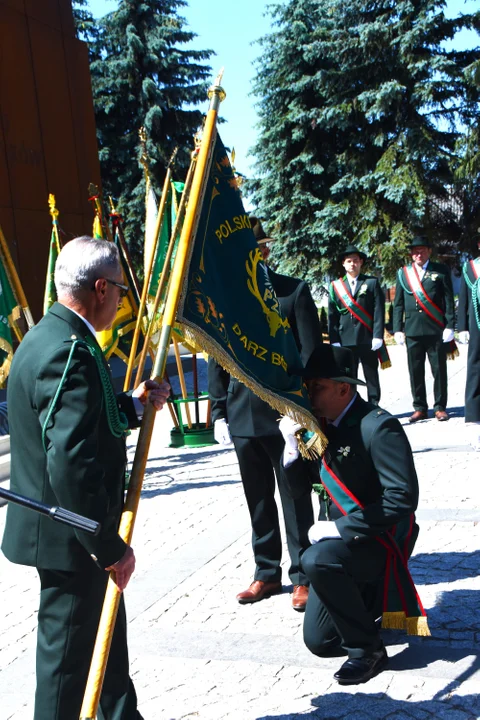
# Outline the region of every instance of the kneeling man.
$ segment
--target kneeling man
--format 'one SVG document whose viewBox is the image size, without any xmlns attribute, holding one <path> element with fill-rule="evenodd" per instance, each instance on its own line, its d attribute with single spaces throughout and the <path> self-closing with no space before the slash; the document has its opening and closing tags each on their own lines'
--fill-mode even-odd
<svg viewBox="0 0 480 720">
<path fill-rule="evenodd" d="M 324 345 L 316 348 L 309 360 L 304 371 L 314 414 L 324 425 L 329 444 L 320 465 L 320 477 L 313 483 L 320 496 L 320 517 L 308 534 L 313 545 L 304 552 L 301 563 L 311 585 L 304 623 L 304 641 L 313 654 L 326 655 L 343 647 L 349 657 L 334 677 L 341 684 L 357 684 L 368 680 L 386 667 L 388 659 L 376 622 L 383 612 L 383 627 L 406 628 L 410 634 L 429 634 L 426 618 L 408 571 L 407 561 L 418 533 L 414 515 L 418 499 L 418 484 L 411 448 L 399 421 L 383 410 L 365 401 L 356 393 L 355 385 L 364 383 L 356 379 L 354 357 L 349 349 Z M 289 419 L 283 419 L 280 426 L 287 440 L 284 463 L 293 496 L 301 491 L 296 470 L 302 459 L 295 454 L 294 434 L 297 429 Z M 382 607 L 384 596 L 389 601 Z"/>
</svg>

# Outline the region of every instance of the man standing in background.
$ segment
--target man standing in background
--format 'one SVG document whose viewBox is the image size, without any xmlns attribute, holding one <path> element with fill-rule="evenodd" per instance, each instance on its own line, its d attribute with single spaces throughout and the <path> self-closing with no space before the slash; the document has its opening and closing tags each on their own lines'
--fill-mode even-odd
<svg viewBox="0 0 480 720">
<path fill-rule="evenodd" d="M 379 364 L 379 352 L 384 353 L 380 360 L 384 368 L 390 364 L 383 340 L 385 316 L 385 299 L 378 278 L 362 274 L 361 269 L 368 256 L 350 244 L 340 256 L 346 275 L 329 284 L 328 322 L 330 343 L 335 346 L 347 347 L 353 353 L 357 375 L 359 361 L 361 362 L 367 385 L 368 401 L 375 405 L 379 404 L 381 393 L 378 368 Z"/>
<path fill-rule="evenodd" d="M 449 417 L 446 411 L 447 401 L 447 352 L 451 349 L 447 346 L 454 340 L 454 303 L 452 282 L 449 268 L 443 264 L 431 262 L 432 248 L 427 236 L 415 236 L 410 246 L 412 264 L 398 270 L 393 313 L 393 328 L 396 342 L 401 345 L 406 344 L 414 412 L 408 420 L 412 423 L 428 418 L 428 407 L 425 382 L 425 359 L 428 355 L 434 381 L 434 416 L 440 421 L 447 421 Z"/>
</svg>

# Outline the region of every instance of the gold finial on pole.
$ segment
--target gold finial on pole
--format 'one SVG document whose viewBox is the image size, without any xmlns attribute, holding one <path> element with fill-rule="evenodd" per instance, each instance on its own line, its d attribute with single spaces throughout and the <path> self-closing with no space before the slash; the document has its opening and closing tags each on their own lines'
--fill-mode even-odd
<svg viewBox="0 0 480 720">
<path fill-rule="evenodd" d="M 56 220 L 57 219 L 59 215 L 59 211 L 56 207 L 56 202 L 55 195 L 51 193 L 50 193 L 48 197 L 49 211 L 52 217 L 52 219 Z"/>
<path fill-rule="evenodd" d="M 224 72 L 224 68 L 222 67 L 215 80 L 212 86 L 208 90 L 208 97 L 211 101 L 211 106 L 216 100 L 215 109 L 217 109 L 220 103 L 226 98 L 226 93 L 221 84 L 223 77 Z"/>
</svg>

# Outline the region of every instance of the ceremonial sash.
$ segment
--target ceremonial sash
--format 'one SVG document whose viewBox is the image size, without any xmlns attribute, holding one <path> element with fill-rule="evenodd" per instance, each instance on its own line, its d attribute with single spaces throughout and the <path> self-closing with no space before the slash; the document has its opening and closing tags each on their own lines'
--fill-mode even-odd
<svg viewBox="0 0 480 720">
<path fill-rule="evenodd" d="M 350 314 L 354 317 L 373 335 L 373 318 L 368 311 L 355 301 L 343 279 L 341 278 L 331 283 L 338 299 Z M 377 352 L 379 362 L 382 369 L 391 368 L 391 362 L 384 341 L 381 347 Z"/>
<path fill-rule="evenodd" d="M 443 330 L 445 327 L 444 315 L 442 311 L 430 298 L 426 292 L 421 281 L 414 263 L 413 265 L 403 267 L 403 273 L 410 289 L 416 300 L 426 314 Z M 448 343 L 447 356 L 448 359 L 453 359 L 460 355 L 454 339 Z"/>
<path fill-rule="evenodd" d="M 384 583 L 382 625 L 385 628 L 406 630 L 408 635 L 430 635 L 426 614 L 416 589 L 408 568 L 408 548 L 415 518 L 413 513 L 400 522 L 389 531 L 374 539 L 385 547 L 387 554 Z M 332 470 L 323 457 L 320 469 L 320 475 L 321 481 L 329 497 L 344 516 L 364 507 L 361 503 Z"/>
<path fill-rule="evenodd" d="M 470 265 L 472 269 L 472 271 L 476 280 L 478 280 L 479 276 L 480 266 L 480 258 L 476 258 L 478 259 L 474 259 L 470 260 Z"/>
</svg>

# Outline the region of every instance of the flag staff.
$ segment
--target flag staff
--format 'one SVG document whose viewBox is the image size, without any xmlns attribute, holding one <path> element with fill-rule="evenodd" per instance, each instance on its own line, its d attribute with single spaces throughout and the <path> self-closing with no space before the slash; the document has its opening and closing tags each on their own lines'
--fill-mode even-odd
<svg viewBox="0 0 480 720">
<path fill-rule="evenodd" d="M 149 285 L 156 254 L 156 250 L 165 212 L 172 174 L 172 169 L 178 149 L 176 147 L 169 161 L 163 187 L 162 194 L 158 210 L 154 235 L 154 241 L 145 274 L 135 330 L 132 341 L 126 375 L 124 381 L 124 391 L 128 391 L 130 387 L 143 318 L 146 310 Z"/>
<path fill-rule="evenodd" d="M 17 300 L 21 307 L 28 325 L 30 330 L 35 324 L 22 286 L 16 269 L 14 264 L 4 235 L 1 226 L 0 228 L 0 247 L 4 262 L 5 268 L 10 280 Z"/>
<path fill-rule="evenodd" d="M 216 122 L 220 103 L 226 96 L 221 84 L 223 69 L 209 90 L 210 106 L 207 115 L 189 200 L 171 278 L 170 291 L 167 296 L 159 345 L 152 373 L 153 379 L 160 380 L 164 374 L 169 346 L 191 245 L 195 237 L 208 174 L 212 158 L 212 150 L 216 132 Z M 110 575 L 108 583 L 83 702 L 80 714 L 80 720 L 95 720 L 99 702 L 121 594 Z M 131 542 L 155 418 L 155 410 L 151 404 L 147 402 L 137 444 L 125 506 L 120 523 L 119 534 L 127 544 Z"/>
<path fill-rule="evenodd" d="M 147 352 L 150 345 L 150 339 L 153 329 L 155 316 L 158 311 L 165 288 L 169 273 L 170 264 L 175 246 L 176 239 L 185 209 L 191 186 L 199 147 L 193 151 L 193 152 L 183 191 L 174 226 L 171 235 L 164 263 L 158 285 L 154 304 L 151 313 L 151 317 L 145 337 L 144 343 L 138 365 L 135 385 L 138 385 L 142 379 L 145 365 Z"/>
</svg>

